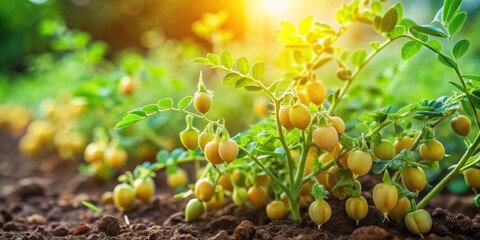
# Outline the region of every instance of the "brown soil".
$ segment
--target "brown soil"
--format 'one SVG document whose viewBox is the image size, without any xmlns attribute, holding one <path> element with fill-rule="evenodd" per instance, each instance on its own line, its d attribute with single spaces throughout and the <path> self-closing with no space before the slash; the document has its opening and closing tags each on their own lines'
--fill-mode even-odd
<svg viewBox="0 0 480 240">
<path fill-rule="evenodd" d="M 17 140 L 0 132 L 0 239 L 218 239 L 392 239 L 419 238 L 409 234 L 404 225 L 389 221 L 383 221 L 383 217 L 374 207 L 370 207 L 367 217 L 357 226 L 345 213 L 343 201 L 333 200 L 329 201 L 332 208 L 332 219 L 319 229 L 309 218 L 305 208 L 301 220 L 296 222 L 290 220 L 270 221 L 263 210 L 254 210 L 250 208 L 240 209 L 229 201 L 222 210 L 208 212 L 200 219 L 187 224 L 184 220 L 183 210 L 187 201 L 173 198 L 171 192 L 165 185 L 165 175 L 159 174 L 156 179 L 158 191 L 155 199 L 148 207 L 137 203 L 136 208 L 126 215 L 130 224 L 126 225 L 126 217 L 111 204 L 100 205 L 100 197 L 103 192 L 111 190 L 114 183 L 104 183 L 78 174 L 75 165 L 51 155 L 34 161 L 20 155 L 17 150 Z M 432 215 L 433 221 L 432 231 L 425 237 L 429 239 L 480 239 L 480 215 L 472 203 L 471 196 L 455 196 L 444 194 L 437 197 L 428 208 Z M 101 216 L 88 209 L 80 203 L 85 200 L 91 202 L 102 208 Z M 371 194 L 364 192 L 365 197 L 372 206 Z"/>
</svg>

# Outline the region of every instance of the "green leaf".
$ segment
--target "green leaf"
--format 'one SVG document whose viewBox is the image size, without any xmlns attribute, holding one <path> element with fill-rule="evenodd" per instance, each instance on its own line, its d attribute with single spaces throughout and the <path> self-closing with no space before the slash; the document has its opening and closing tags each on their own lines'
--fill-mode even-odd
<svg viewBox="0 0 480 240">
<path fill-rule="evenodd" d="M 371 1 L 370 7 L 373 13 L 375 14 L 379 14 L 382 10 L 382 4 L 378 1 Z"/>
<path fill-rule="evenodd" d="M 252 82 L 250 79 L 244 78 L 239 79 L 237 82 L 236 80 L 235 87 L 235 88 L 239 88 L 244 87 L 248 85 Z"/>
<path fill-rule="evenodd" d="M 464 78 L 469 79 L 476 81 L 480 81 L 480 76 L 478 75 L 469 74 L 465 74 L 461 76 Z"/>
<path fill-rule="evenodd" d="M 139 108 L 135 108 L 137 109 L 134 109 L 128 112 L 128 114 L 133 114 L 137 115 L 141 117 L 146 117 L 147 115 L 146 113 Z"/>
<path fill-rule="evenodd" d="M 378 16 L 374 16 L 376 17 L 373 20 L 373 25 L 375 30 L 379 32 L 381 31 L 381 29 L 382 17 Z"/>
<path fill-rule="evenodd" d="M 168 108 L 168 109 L 172 108 L 173 104 L 173 100 L 170 98 L 162 98 L 164 99 L 160 99 L 157 103 L 157 106 L 160 108 Z"/>
<path fill-rule="evenodd" d="M 394 6 L 397 10 L 397 14 L 398 16 L 397 21 L 399 22 L 403 19 L 404 9 L 403 5 L 400 3 L 398 3 Z"/>
<path fill-rule="evenodd" d="M 298 32 L 299 30 L 300 35 L 304 36 L 308 34 L 310 31 L 312 27 L 313 23 L 313 17 L 311 16 L 307 16 L 309 17 L 304 18 L 300 23 L 298 27 Z"/>
<path fill-rule="evenodd" d="M 370 47 L 372 47 L 372 49 L 377 50 L 378 50 L 378 47 L 379 49 L 381 43 L 378 41 L 374 41 L 369 43 Z"/>
<path fill-rule="evenodd" d="M 158 152 L 157 151 L 156 158 L 157 162 L 163 164 L 167 163 L 169 156 L 170 155 L 168 151 L 166 150 L 162 150 Z"/>
<path fill-rule="evenodd" d="M 296 33 L 296 29 L 294 25 L 292 23 L 288 22 L 281 22 L 281 25 L 283 29 L 287 31 L 292 33 Z"/>
<path fill-rule="evenodd" d="M 244 87 L 245 90 L 250 91 L 260 91 L 263 89 L 259 86 L 255 85 L 248 85 Z"/>
<path fill-rule="evenodd" d="M 252 66 L 251 73 L 252 77 L 257 80 L 261 80 L 265 72 L 265 64 L 262 62 L 258 62 Z"/>
<path fill-rule="evenodd" d="M 207 56 L 207 58 L 210 62 L 211 63 L 215 65 L 218 65 L 220 61 L 219 56 L 215 54 L 211 53 L 208 53 Z"/>
<path fill-rule="evenodd" d="M 449 81 L 450 85 L 451 84 L 461 91 L 464 92 L 464 90 L 462 86 L 455 82 Z"/>
<path fill-rule="evenodd" d="M 403 44 L 401 48 L 401 56 L 403 60 L 407 60 L 415 55 L 420 50 L 422 45 L 419 43 L 415 41 L 408 41 Z"/>
<path fill-rule="evenodd" d="M 391 38 L 395 38 L 400 36 L 404 34 L 405 32 L 405 27 L 400 25 L 396 25 L 394 30 L 390 37 Z"/>
<path fill-rule="evenodd" d="M 354 64 L 356 66 L 360 66 L 365 60 L 367 56 L 367 52 L 364 50 L 358 50 L 352 55 L 351 60 L 352 64 Z"/>
<path fill-rule="evenodd" d="M 447 37 L 447 34 L 446 34 L 439 28 L 435 26 L 431 25 L 423 25 L 419 26 L 413 26 L 409 28 L 410 32 L 414 31 L 422 33 L 433 36 L 445 38 Z"/>
<path fill-rule="evenodd" d="M 140 116 L 135 114 L 127 114 L 120 122 L 116 124 L 115 128 L 124 128 L 132 125 L 138 122 L 144 118 Z"/>
<path fill-rule="evenodd" d="M 200 57 L 193 59 L 192 62 L 195 63 L 205 65 L 212 65 L 208 59 L 204 57 Z"/>
<path fill-rule="evenodd" d="M 313 67 L 314 71 L 315 70 L 323 66 L 329 62 L 334 58 L 331 57 L 328 57 L 324 58 L 318 61 Z"/>
<path fill-rule="evenodd" d="M 220 58 L 221 60 L 222 65 L 230 69 L 233 67 L 233 57 L 230 51 L 226 50 L 225 49 L 222 53 Z"/>
<path fill-rule="evenodd" d="M 185 97 L 178 102 L 177 107 L 180 109 L 184 109 L 190 105 L 192 101 L 193 97 L 191 96 L 187 96 Z"/>
<path fill-rule="evenodd" d="M 466 39 L 461 39 L 463 40 L 458 41 L 454 46 L 452 50 L 452 52 L 455 58 L 458 59 L 462 57 L 465 54 L 469 47 L 470 41 Z"/>
<path fill-rule="evenodd" d="M 317 182 L 313 184 L 311 192 L 314 197 L 318 200 L 322 200 L 327 198 L 328 193 L 325 189 L 324 186 L 321 185 Z"/>
<path fill-rule="evenodd" d="M 150 105 L 146 105 L 142 107 L 141 106 L 141 110 L 148 114 L 152 113 L 157 112 L 157 108 L 158 108 L 156 104 L 148 104 Z"/>
<path fill-rule="evenodd" d="M 89 202 L 85 201 L 82 201 L 82 204 L 93 211 L 99 214 L 100 214 L 102 210 L 93 204 Z"/>
<path fill-rule="evenodd" d="M 385 171 L 388 167 L 390 163 L 390 161 L 379 160 L 375 160 L 372 168 L 372 172 L 375 174 L 380 174 Z"/>
<path fill-rule="evenodd" d="M 297 64 L 301 64 L 305 62 L 305 60 L 302 52 L 298 50 L 294 50 L 292 53 L 292 55 L 294 60 Z"/>
<path fill-rule="evenodd" d="M 480 207 L 480 194 L 477 194 L 474 198 L 474 203 L 479 209 Z"/>
<path fill-rule="evenodd" d="M 465 22 L 467 17 L 467 13 L 463 12 L 460 12 L 455 16 L 449 24 L 448 26 L 448 30 L 451 36 L 452 36 L 459 32 L 462 28 Z"/>
<path fill-rule="evenodd" d="M 240 57 L 237 61 L 237 68 L 240 73 L 244 74 L 248 74 L 248 73 L 250 69 L 250 65 L 248 60 L 244 57 Z"/>
<path fill-rule="evenodd" d="M 442 16 L 442 21 L 446 23 L 449 23 L 459 10 L 462 2 L 461 0 L 445 0 L 444 2 Z"/>
<path fill-rule="evenodd" d="M 398 16 L 397 9 L 394 7 L 392 7 L 386 12 L 382 19 L 380 27 L 380 31 L 383 32 L 389 32 L 393 30 L 398 20 Z"/>
<path fill-rule="evenodd" d="M 442 51 L 443 47 L 442 43 L 438 40 L 434 39 L 436 40 L 432 40 L 427 43 L 427 45 L 431 47 L 440 52 Z"/>
<path fill-rule="evenodd" d="M 437 54 L 437 60 L 443 64 L 448 67 L 455 68 L 457 67 L 457 65 L 454 60 L 447 56 L 443 55 L 441 55 Z"/>
<path fill-rule="evenodd" d="M 235 73 L 227 73 L 222 79 L 222 84 L 225 85 L 229 85 L 233 84 L 237 81 L 242 78 L 239 74 Z"/>
</svg>

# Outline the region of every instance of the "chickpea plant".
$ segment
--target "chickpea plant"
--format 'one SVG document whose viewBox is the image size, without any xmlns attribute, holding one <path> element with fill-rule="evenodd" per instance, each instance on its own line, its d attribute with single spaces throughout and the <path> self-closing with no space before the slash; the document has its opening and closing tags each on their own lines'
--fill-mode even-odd
<svg viewBox="0 0 480 240">
<path fill-rule="evenodd" d="M 337 10 L 336 17 L 340 27 L 336 28 L 307 16 L 298 26 L 284 21 L 277 32 L 279 42 L 291 51 L 293 61 L 287 72 L 267 84 L 264 79 L 265 65 L 261 62 L 252 64 L 244 57 L 235 59 L 227 49 L 218 55 L 211 53 L 192 61 L 227 73 L 221 79 L 222 84 L 237 89 L 260 92 L 268 97 L 273 108 L 271 116 L 253 125 L 245 131 L 235 136 L 229 136 L 227 124 L 223 119 L 215 120 L 208 118 L 208 112 L 215 95 L 205 85 L 200 74 L 197 92 L 180 100 L 175 106 L 172 98 L 164 98 L 155 103 L 132 110 L 115 127 L 122 128 L 132 125 L 152 115 L 172 111 L 186 114 L 186 129 L 180 133 L 181 142 L 188 151 L 176 150 L 170 154 L 164 151 L 159 152 L 157 163 L 139 166 L 136 170 L 148 174 L 166 167 L 169 185 L 175 188 L 187 185 L 187 175 L 177 165 L 183 162 L 194 162 L 197 170 L 201 169 L 199 162 L 208 162 L 195 183 L 177 196 L 184 197 L 192 195 L 196 197 L 188 202 L 185 214 L 187 222 L 199 218 L 205 210 L 222 206 L 225 195 L 232 197 L 234 203 L 241 207 L 248 205 L 257 209 L 265 207 L 269 219 L 276 220 L 290 216 L 294 221 L 301 218 L 301 207 L 308 207 L 309 216 L 319 227 L 328 222 L 331 216 L 331 208 L 325 200 L 329 192 L 330 198 L 346 199 L 345 208 L 349 217 L 357 223 L 368 215 L 368 205 L 362 194 L 362 186 L 358 178 L 368 174 L 383 175 L 383 182 L 376 185 L 372 190 L 374 204 L 378 211 L 400 223 L 404 222 L 410 232 L 422 236 L 430 231 L 432 223 L 429 213 L 422 209 L 456 176 L 463 173 L 467 183 L 476 192 L 480 176 L 478 153 L 475 151 L 480 143 L 480 133 L 473 138 L 469 135 L 472 121 L 478 127 L 480 123 L 477 111 L 480 107 L 480 76 L 462 73 L 458 60 L 468 51 L 468 39 L 457 40 L 455 36 L 461 29 L 466 19 L 466 12 L 459 12 L 461 0 L 446 0 L 431 24 L 421 25 L 403 16 L 403 6 L 399 3 L 383 11 L 383 1 L 354 0 Z M 412 57 L 423 47 L 435 53 L 438 61 L 455 72 L 458 81 L 451 83 L 455 90 L 453 95 L 409 104 L 400 108 L 386 107 L 372 112 L 358 113 L 360 122 L 355 127 L 362 132 L 357 136 L 350 136 L 341 117 L 334 114 L 345 98 L 351 85 L 370 61 L 394 41 L 407 40 L 401 47 L 401 57 L 406 60 Z M 428 186 L 424 169 L 436 165 L 446 157 L 443 145 L 435 135 L 435 129 L 442 121 L 451 119 L 452 130 L 464 139 L 467 149 L 462 156 L 449 156 L 460 160 L 449 168 L 449 173 L 420 200 L 417 195 Z M 358 50 L 351 54 L 336 44 L 338 39 L 355 24 L 370 25 L 385 40 L 370 42 L 370 50 Z M 338 66 L 336 77 L 345 84 L 339 89 L 329 89 L 315 72 L 332 61 Z M 122 211 L 133 205 L 134 188 L 121 184 L 116 187 L 125 190 L 114 192 L 116 204 Z M 201 131 L 193 127 L 196 120 L 205 122 L 206 128 Z M 132 183 L 139 174 L 128 175 Z"/>
</svg>

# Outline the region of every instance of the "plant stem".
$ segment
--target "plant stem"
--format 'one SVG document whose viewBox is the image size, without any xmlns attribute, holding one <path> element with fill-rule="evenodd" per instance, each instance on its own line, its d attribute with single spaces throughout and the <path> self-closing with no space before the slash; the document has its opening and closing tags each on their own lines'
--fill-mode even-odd
<svg viewBox="0 0 480 240">
<path fill-rule="evenodd" d="M 471 105 L 477 126 L 480 127 L 480 122 L 478 114 L 475 106 L 472 99 L 471 93 L 469 92 L 465 82 L 462 76 L 462 74 L 458 66 L 459 65 L 455 66 L 449 66 L 454 69 L 457 76 L 463 88 L 468 100 L 470 105 Z M 408 35 L 403 35 L 399 37 L 405 37 L 415 41 L 421 44 L 432 51 L 439 55 L 441 57 L 445 59 L 447 58 L 447 56 L 441 52 L 425 43 L 425 42 L 415 37 Z"/>
<path fill-rule="evenodd" d="M 474 150 L 480 143 L 480 133 L 479 133 L 472 144 L 464 154 L 460 160 L 457 166 L 446 176 L 417 204 L 417 208 L 424 208 L 430 201 L 432 199 L 453 179 L 462 172 L 461 171 L 461 170 L 474 151 Z"/>
<path fill-rule="evenodd" d="M 350 79 L 349 78 L 340 91 L 340 92 L 337 98 L 333 103 L 330 109 L 329 110 L 329 115 L 333 114 L 339 102 L 346 93 L 354 80 L 365 66 L 366 65 L 383 49 L 395 40 L 398 38 L 392 38 L 394 39 L 389 39 L 387 40 L 383 43 L 375 50 L 370 53 L 366 58 L 363 63 L 358 66 L 355 70 Z"/>
<path fill-rule="evenodd" d="M 292 185 L 293 188 L 294 186 L 295 191 L 297 191 L 301 189 L 303 185 L 302 183 L 302 179 L 304 172 L 306 162 L 310 148 L 312 145 L 312 141 L 311 143 L 312 138 L 311 129 L 312 131 L 312 127 L 311 125 L 306 133 L 306 136 L 304 144 L 302 147 L 302 155 L 300 160 L 300 164 L 297 170 L 295 181 Z"/>
</svg>

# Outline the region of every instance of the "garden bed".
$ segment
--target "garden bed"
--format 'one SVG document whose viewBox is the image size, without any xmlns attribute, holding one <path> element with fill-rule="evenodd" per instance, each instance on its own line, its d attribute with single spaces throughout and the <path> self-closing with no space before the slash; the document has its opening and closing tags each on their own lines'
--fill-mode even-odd
<svg viewBox="0 0 480 240">
<path fill-rule="evenodd" d="M 309 218 L 306 209 L 302 210 L 303 215 L 301 220 L 297 222 L 290 220 L 269 221 L 263 209 L 255 210 L 249 208 L 241 209 L 228 200 L 223 210 L 209 211 L 201 218 L 190 223 L 185 223 L 183 211 L 187 201 L 182 199 L 174 199 L 171 192 L 165 184 L 165 176 L 162 172 L 156 177 L 157 193 L 153 202 L 148 206 L 143 206 L 139 203 L 128 215 L 129 225 L 126 224 L 124 216 L 111 204 L 100 204 L 101 193 L 113 189 L 113 182 L 105 183 L 78 174 L 74 165 L 53 155 L 34 160 L 29 160 L 17 151 L 17 140 L 4 134 L 0 134 L 1 167 L 0 206 L 1 210 L 0 221 L 0 239 L 100 239 L 104 238 L 121 239 L 322 239 L 393 239 L 418 238 L 409 233 L 403 224 L 398 225 L 395 221 L 383 221 L 383 215 L 374 208 L 370 192 L 363 193 L 369 204 L 369 214 L 357 225 L 345 214 L 344 201 L 333 200 L 329 201 L 332 208 L 332 219 L 319 229 Z M 433 222 L 432 231 L 425 236 L 429 239 L 480 239 L 480 215 L 473 205 L 471 196 L 455 196 L 444 193 L 434 200 L 427 209 L 431 212 Z M 85 207 L 80 201 L 90 201 L 103 209 L 101 216 Z M 453 213 L 443 209 L 450 209 Z M 365 188 L 370 184 L 364 184 Z"/>
</svg>

